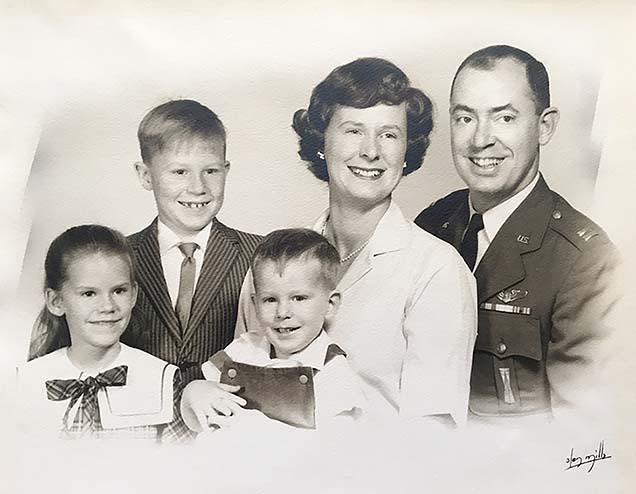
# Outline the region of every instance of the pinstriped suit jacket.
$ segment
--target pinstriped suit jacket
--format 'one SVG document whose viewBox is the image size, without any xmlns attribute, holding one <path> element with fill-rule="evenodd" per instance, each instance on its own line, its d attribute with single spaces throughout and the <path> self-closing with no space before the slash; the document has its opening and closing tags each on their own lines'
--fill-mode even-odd
<svg viewBox="0 0 636 494">
<path fill-rule="evenodd" d="M 231 229 L 214 218 L 206 250 L 193 298 L 190 320 L 187 328 L 182 332 L 170 298 L 161 263 L 157 233 L 157 218 L 146 229 L 127 237 L 134 254 L 134 263 L 139 289 L 137 301 L 128 327 L 120 341 L 181 367 L 183 386 L 194 379 L 202 379 L 201 364 L 232 341 L 236 322 L 239 293 L 254 250 L 260 240 L 260 236 Z"/>
</svg>

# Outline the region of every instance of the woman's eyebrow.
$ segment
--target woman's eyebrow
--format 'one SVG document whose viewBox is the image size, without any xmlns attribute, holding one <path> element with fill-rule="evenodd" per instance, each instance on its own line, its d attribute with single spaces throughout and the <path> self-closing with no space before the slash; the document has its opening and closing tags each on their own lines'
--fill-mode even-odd
<svg viewBox="0 0 636 494">
<path fill-rule="evenodd" d="M 382 126 L 379 128 L 384 130 L 389 129 L 393 129 L 401 131 L 403 130 L 403 127 L 398 124 L 387 124 Z"/>
<path fill-rule="evenodd" d="M 361 122 L 357 121 L 350 120 L 346 120 L 342 122 L 337 126 L 340 127 L 346 125 L 351 125 L 360 126 L 364 125 Z"/>
</svg>

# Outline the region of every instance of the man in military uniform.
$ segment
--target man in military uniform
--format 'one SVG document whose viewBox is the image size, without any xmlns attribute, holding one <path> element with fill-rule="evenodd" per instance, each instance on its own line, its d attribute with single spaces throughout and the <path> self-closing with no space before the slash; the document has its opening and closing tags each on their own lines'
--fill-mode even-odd
<svg viewBox="0 0 636 494">
<path fill-rule="evenodd" d="M 559 120 L 559 110 L 550 105 L 549 82 L 545 66 L 525 51 L 499 44 L 472 53 L 460 66 L 452 83 L 450 107 L 452 151 L 456 169 L 469 188 L 454 192 L 421 212 L 415 221 L 422 228 L 455 246 L 473 271 L 478 285 L 479 323 L 472 370 L 470 405 L 471 416 L 512 417 L 540 414 L 551 417 L 552 413 L 573 407 L 577 412 L 595 402 L 594 383 L 597 369 L 604 365 L 611 327 L 606 320 L 616 300 L 612 288 L 617 256 L 615 248 L 601 229 L 549 188 L 539 171 L 539 148 L 550 141 Z"/>
</svg>

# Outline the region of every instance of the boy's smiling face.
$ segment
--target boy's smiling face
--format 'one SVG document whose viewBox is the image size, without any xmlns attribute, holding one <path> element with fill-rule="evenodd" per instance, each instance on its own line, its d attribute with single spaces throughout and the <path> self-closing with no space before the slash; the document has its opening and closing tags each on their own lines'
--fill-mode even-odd
<svg viewBox="0 0 636 494">
<path fill-rule="evenodd" d="M 158 211 L 159 219 L 176 234 L 181 237 L 193 236 L 208 225 L 216 215 L 223 204 L 225 183 L 230 164 L 225 160 L 225 142 L 221 139 L 213 139 L 208 141 L 197 140 L 190 142 L 177 143 L 153 157 L 151 164 L 137 163 L 136 168 L 139 180 L 144 188 L 153 191 Z"/>
<path fill-rule="evenodd" d="M 322 275 L 320 262 L 314 259 L 301 259 L 289 260 L 280 267 L 276 262 L 267 260 L 260 263 L 254 273 L 255 292 L 252 297 L 258 319 L 267 339 L 274 348 L 278 358 L 286 358 L 306 348 L 320 333 L 325 320 L 336 314 L 340 299 L 340 295 L 327 287 Z"/>
</svg>

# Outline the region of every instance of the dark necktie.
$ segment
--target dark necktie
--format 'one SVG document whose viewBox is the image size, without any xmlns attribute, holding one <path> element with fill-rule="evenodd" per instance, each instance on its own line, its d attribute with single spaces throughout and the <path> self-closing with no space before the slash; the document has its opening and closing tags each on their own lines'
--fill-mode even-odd
<svg viewBox="0 0 636 494">
<path fill-rule="evenodd" d="M 473 270 L 476 261 L 478 248 L 478 232 L 482 230 L 484 227 L 482 215 L 478 213 L 474 213 L 471 218 L 467 229 L 460 245 L 459 251 L 471 271 Z"/>
<path fill-rule="evenodd" d="M 181 326 L 182 334 L 187 330 L 195 284 L 196 261 L 193 255 L 196 250 L 199 246 L 195 243 L 182 243 L 178 246 L 184 256 L 181 266 L 179 288 L 176 306 L 176 312 Z"/>
<path fill-rule="evenodd" d="M 97 398 L 98 390 L 108 386 L 122 386 L 126 384 L 128 366 L 122 365 L 103 372 L 94 377 L 90 376 L 85 379 L 70 379 L 66 380 L 58 379 L 46 381 L 47 396 L 49 400 L 58 401 L 70 400 L 63 418 L 63 430 L 82 433 L 102 430 L 100 413 Z M 68 426 L 68 419 L 70 412 L 75 404 L 81 397 L 81 401 L 78 410 L 72 425 Z"/>
</svg>

